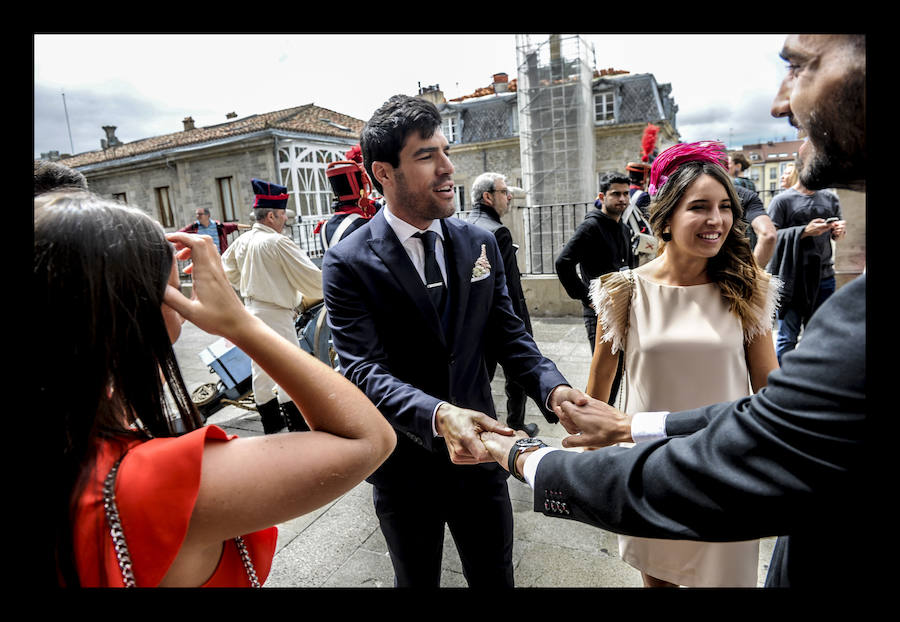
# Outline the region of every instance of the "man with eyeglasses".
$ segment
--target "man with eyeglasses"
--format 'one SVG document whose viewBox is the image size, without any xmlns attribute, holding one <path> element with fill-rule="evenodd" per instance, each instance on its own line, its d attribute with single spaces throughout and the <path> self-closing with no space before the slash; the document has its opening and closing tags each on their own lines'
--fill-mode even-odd
<svg viewBox="0 0 900 622">
<path fill-rule="evenodd" d="M 533 336 L 533 332 L 521 282 L 521 278 L 516 259 L 518 245 L 514 244 L 510 231 L 500 220 L 509 211 L 512 197 L 505 176 L 492 172 L 486 172 L 477 177 L 473 183 L 471 195 L 473 208 L 467 216 L 466 221 L 489 231 L 495 235 L 503 260 L 507 287 L 514 311 L 522 320 L 528 333 Z M 525 424 L 524 417 L 526 402 L 526 394 L 524 388 L 507 378 L 505 385 L 505 390 L 507 397 L 507 425 L 515 430 L 524 430 L 528 436 L 538 435 L 539 427 L 533 423 Z M 493 379 L 497 363 L 495 358 L 491 357 L 487 360 L 489 377 Z"/>
<path fill-rule="evenodd" d="M 197 208 L 195 215 L 197 220 L 181 229 L 180 232 L 185 232 L 210 236 L 217 248 L 220 254 L 228 248 L 228 240 L 227 236 L 231 233 L 240 229 L 250 229 L 251 225 L 233 222 L 228 222 L 222 223 L 216 220 L 210 219 L 210 210 L 207 208 Z"/>
</svg>

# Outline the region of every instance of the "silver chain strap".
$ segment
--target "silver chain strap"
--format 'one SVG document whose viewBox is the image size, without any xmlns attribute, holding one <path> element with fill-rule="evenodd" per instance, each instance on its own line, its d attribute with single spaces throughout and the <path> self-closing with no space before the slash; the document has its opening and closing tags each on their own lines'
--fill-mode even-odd
<svg viewBox="0 0 900 622">
<path fill-rule="evenodd" d="M 136 587 L 131 560 L 115 501 L 114 489 L 116 477 L 123 455 L 114 465 L 104 481 L 103 490 L 104 507 L 118 562 L 122 575 L 125 587 Z M 248 550 L 244 541 L 243 537 L 239 536 L 234 539 L 249 580 L 252 587 L 257 588 L 261 587 Z"/>
<path fill-rule="evenodd" d="M 110 471 L 103 485 L 103 492 L 104 506 L 115 550 L 125 587 L 136 587 L 135 581 L 132 569 L 132 563 L 120 521 L 114 494 L 115 479 L 122 458 L 119 458 Z"/>
<path fill-rule="evenodd" d="M 236 544 L 252 587 L 257 588 L 261 587 L 247 548 L 242 537 L 238 536 L 234 540 Z"/>
</svg>

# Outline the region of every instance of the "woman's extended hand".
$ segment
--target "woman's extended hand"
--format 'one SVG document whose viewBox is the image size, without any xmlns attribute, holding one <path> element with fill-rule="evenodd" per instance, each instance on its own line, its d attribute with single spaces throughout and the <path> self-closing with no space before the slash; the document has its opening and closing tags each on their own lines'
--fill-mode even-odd
<svg viewBox="0 0 900 622">
<path fill-rule="evenodd" d="M 220 256 L 210 236 L 177 232 L 167 234 L 167 239 L 174 244 L 176 251 L 175 258 L 182 261 L 190 259 L 192 263 L 184 269 L 185 273 L 193 275 L 193 294 L 190 300 L 175 287 L 168 285 L 164 297 L 164 302 L 188 320 L 206 332 L 220 336 L 229 337 L 245 323 L 254 321 L 253 317 L 248 313 L 225 275 Z"/>
</svg>

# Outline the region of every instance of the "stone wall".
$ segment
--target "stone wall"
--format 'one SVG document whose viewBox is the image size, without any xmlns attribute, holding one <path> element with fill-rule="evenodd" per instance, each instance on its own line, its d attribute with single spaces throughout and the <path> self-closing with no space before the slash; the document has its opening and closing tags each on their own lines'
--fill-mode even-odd
<svg viewBox="0 0 900 622">
<path fill-rule="evenodd" d="M 249 223 L 249 214 L 254 198 L 250 179 L 254 177 L 277 181 L 278 174 L 275 168 L 274 149 L 271 139 L 235 146 L 206 150 L 197 155 L 183 154 L 171 159 L 161 158 L 150 163 L 126 165 L 93 174 L 89 171 L 85 173 L 91 191 L 108 198 L 115 194 L 125 193 L 127 204 L 144 210 L 155 219 L 160 220 L 155 188 L 168 187 L 170 204 L 175 221 L 173 227 L 167 227 L 168 231 L 177 230 L 195 219 L 195 209 L 203 207 L 210 209 L 212 219 L 223 220 L 217 178 L 231 177 L 236 214 L 240 222 Z"/>
<path fill-rule="evenodd" d="M 846 221 L 846 234 L 843 239 L 834 243 L 834 253 L 836 285 L 840 287 L 861 274 L 866 265 L 866 194 L 847 190 L 838 190 L 837 194 L 839 198 L 843 217 Z"/>
</svg>

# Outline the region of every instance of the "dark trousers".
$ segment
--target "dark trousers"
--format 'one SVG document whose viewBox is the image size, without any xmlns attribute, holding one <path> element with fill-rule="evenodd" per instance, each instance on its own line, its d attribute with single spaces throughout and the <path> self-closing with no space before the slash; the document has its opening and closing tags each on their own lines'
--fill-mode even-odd
<svg viewBox="0 0 900 622">
<path fill-rule="evenodd" d="M 461 560 L 464 575 L 470 587 L 513 587 L 512 549 L 513 543 L 513 517 L 506 479 L 487 472 L 480 477 L 442 478 L 418 490 L 373 488 L 375 509 L 388 547 L 395 574 L 395 587 L 439 587 L 445 528 L 448 526 Z M 481 467 L 454 465 L 450 469 L 481 469 Z"/>
<path fill-rule="evenodd" d="M 508 426 L 517 429 L 521 429 L 524 425 L 524 421 L 527 396 L 523 387 L 514 381 L 507 379 L 505 383 L 505 390 L 507 398 L 507 413 L 506 422 Z"/>
<path fill-rule="evenodd" d="M 527 401 L 527 395 L 524 388 L 516 382 L 508 378 L 505 378 L 505 391 L 507 398 L 507 413 L 506 422 L 508 426 L 517 429 L 521 429 L 524 425 L 525 410 Z M 497 362 L 488 362 L 488 371 L 489 379 L 493 382 L 497 367 Z"/>
</svg>

